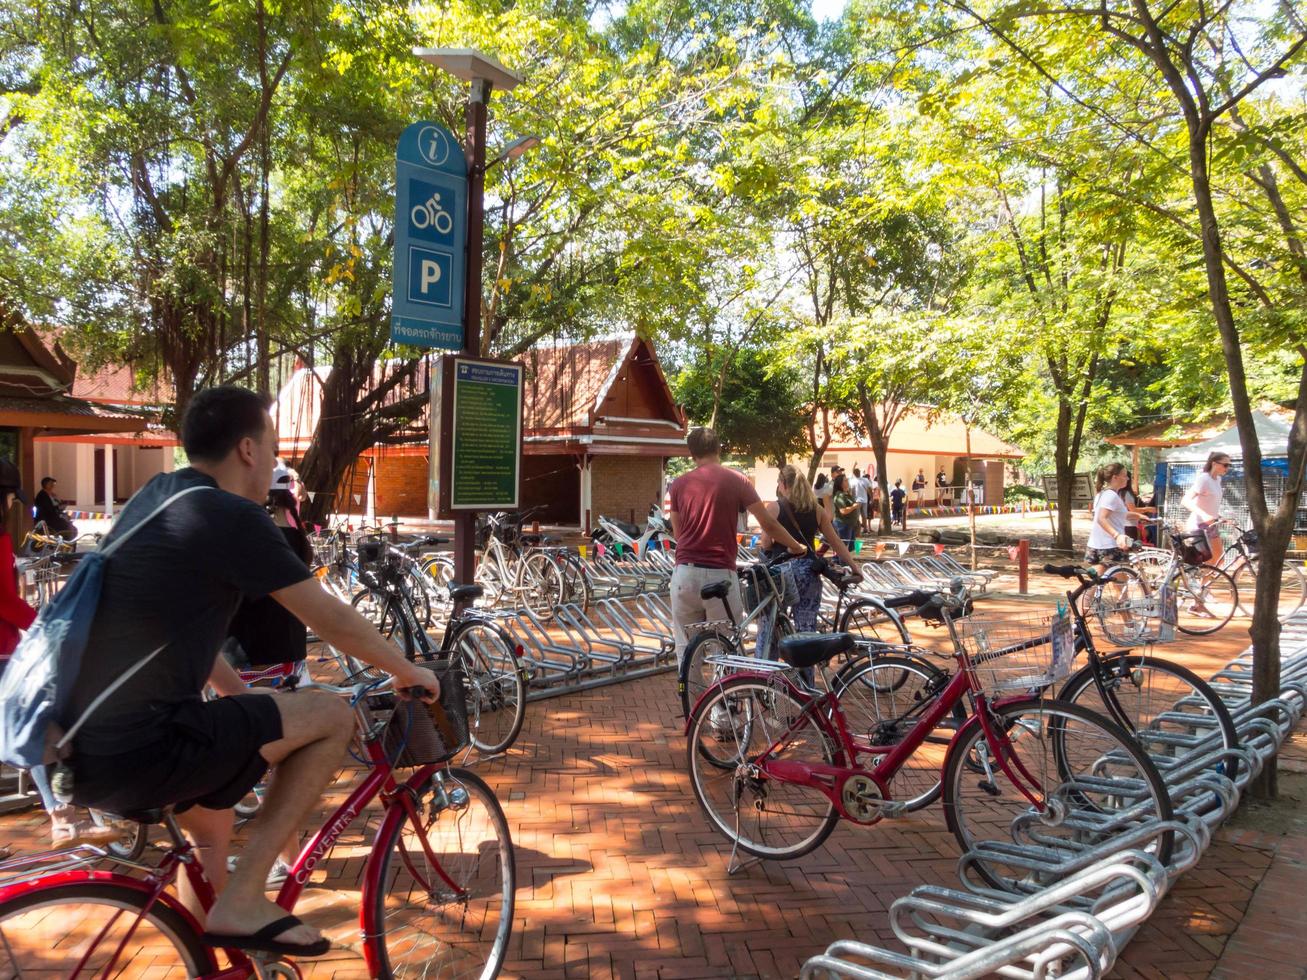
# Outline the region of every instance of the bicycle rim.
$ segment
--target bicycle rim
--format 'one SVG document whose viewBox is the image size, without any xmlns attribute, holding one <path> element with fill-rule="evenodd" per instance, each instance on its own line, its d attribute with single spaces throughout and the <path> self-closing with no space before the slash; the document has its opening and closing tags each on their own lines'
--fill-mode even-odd
<svg viewBox="0 0 1307 980">
<path fill-rule="evenodd" d="M 1150 625 L 1150 620 L 1144 613 L 1144 602 L 1152 590 L 1143 576 L 1135 568 L 1117 566 L 1104 570 L 1103 577 L 1110 580 L 1093 588 L 1090 602 L 1101 631 L 1111 644 L 1132 645 L 1142 640 Z"/>
<path fill-rule="evenodd" d="M 1299 566 L 1286 563 L 1282 570 L 1282 578 L 1277 603 L 1277 618 L 1282 624 L 1302 607 L 1307 597 L 1307 578 Z M 1245 560 L 1233 574 L 1239 601 L 1239 615 L 1251 618 L 1254 608 L 1258 570 L 1256 563 Z"/>
<path fill-rule="evenodd" d="M 707 663 L 708 658 L 740 653 L 728 637 L 715 631 L 705 631 L 692 639 L 684 652 L 678 675 L 678 691 L 680 696 L 683 716 L 688 718 L 696 703 L 708 687 L 726 675 L 729 669 L 723 665 Z"/>
<path fill-rule="evenodd" d="M 1071 676 L 1058 696 L 1061 700 L 1080 705 L 1119 723 L 1131 734 L 1162 772 L 1178 760 L 1196 753 L 1234 748 L 1238 745 L 1237 732 L 1228 710 L 1210 686 L 1186 667 L 1161 659 L 1129 653 L 1100 658 L 1097 668 L 1092 661 Z M 1219 760 L 1213 768 L 1234 780 L 1239 770 L 1236 756 Z M 1107 697 L 1095 682 L 1095 672 L 1100 674 Z"/>
<path fill-rule="evenodd" d="M 688 755 L 693 791 L 713 827 L 743 850 L 758 857 L 781 860 L 801 857 L 824 843 L 840 818 L 831 801 L 818 790 L 769 777 L 765 769 L 770 760 L 834 764 L 832 745 L 810 713 L 803 715 L 801 703 L 783 687 L 746 677 L 727 679 L 699 705 L 689 726 Z M 709 758 L 730 758 L 728 766 L 714 764 Z M 781 744 L 764 758 L 760 756 L 779 739 Z"/>
<path fill-rule="evenodd" d="M 1213 566 L 1186 566 L 1176 580 L 1178 607 L 1177 629 L 1189 635 L 1209 635 L 1218 631 L 1230 621 L 1239 605 L 1236 585 L 1229 574 Z"/>
<path fill-rule="evenodd" d="M 1084 708 L 1058 701 L 1027 699 L 989 708 L 1001 742 L 997 753 L 976 721 L 950 746 L 944 774 L 944 810 L 947 824 L 964 853 L 976 851 L 969 868 L 992 887 L 1013 892 L 1025 883 L 1045 884 L 1018 861 L 1009 861 L 1002 852 L 975 849 L 989 841 L 1042 849 L 1044 859 L 1066 859 L 1155 820 L 1170 820 L 1173 814 L 1169 795 L 1155 767 L 1136 743 L 1119 726 Z M 1146 847 L 1164 863 L 1170 859 L 1174 834 L 1166 831 Z M 1010 772 L 1030 774 L 1017 777 L 1034 802 L 1027 797 L 1000 764 L 1000 757 Z"/>
<path fill-rule="evenodd" d="M 420 792 L 421 827 L 406 818 L 398 822 L 388 840 L 377 843 L 384 851 L 379 890 L 372 896 L 377 934 L 369 938 L 384 977 L 493 978 L 500 969 L 512 927 L 515 885 L 515 859 L 507 821 L 490 788 L 476 774 L 460 769 L 445 770 L 443 782 L 429 781 Z M 434 803 L 443 788 L 452 805 L 441 807 Z M 429 859 L 420 838 L 425 837 L 435 861 Z"/>
<path fill-rule="evenodd" d="M 144 894 L 110 883 L 77 882 L 33 891 L 0 905 L 0 977 L 64 977 L 77 962 L 87 957 L 79 976 L 116 979 L 142 976 L 171 980 L 204 975 L 216 970 L 212 953 L 180 915 L 158 902 L 143 916 Z M 115 959 L 118 947 L 135 927 L 120 962 Z M 148 962 L 148 971 L 142 969 L 142 962 Z"/>
<path fill-rule="evenodd" d="M 854 633 L 861 640 L 890 644 L 910 644 L 910 636 L 906 627 L 901 620 L 878 603 L 866 599 L 849 604 L 842 617 L 838 631 Z"/>
<path fill-rule="evenodd" d="M 856 746 L 889 749 L 903 742 L 916 728 L 920 718 L 948 678 L 934 666 L 903 657 L 888 656 L 874 661 L 859 661 L 843 669 L 837 677 L 834 686 L 851 737 Z M 921 744 L 894 774 L 885 776 L 891 798 L 904 803 L 910 811 L 920 809 L 934 802 L 940 794 L 940 774 L 947 751 L 948 739 L 929 739 Z"/>
<path fill-rule="evenodd" d="M 492 625 L 484 623 L 473 623 L 460 631 L 455 642 L 455 649 L 462 660 L 467 676 L 469 715 L 469 732 L 472 743 L 482 753 L 493 754 L 505 751 L 516 739 L 523 725 L 525 706 L 525 684 L 524 671 L 516 656 L 513 644 Z"/>
<path fill-rule="evenodd" d="M 543 620 L 551 619 L 565 592 L 565 587 L 561 571 L 547 555 L 541 552 L 536 552 L 527 556 L 520 567 L 518 578 L 521 598 L 526 608 Z"/>
</svg>

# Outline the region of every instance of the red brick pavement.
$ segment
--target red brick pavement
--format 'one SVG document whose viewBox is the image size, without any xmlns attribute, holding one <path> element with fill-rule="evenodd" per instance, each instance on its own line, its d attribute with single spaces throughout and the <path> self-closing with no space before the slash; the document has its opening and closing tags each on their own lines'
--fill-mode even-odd
<svg viewBox="0 0 1307 980">
<path fill-rule="evenodd" d="M 515 921 L 505 976 L 626 978 L 795 977 L 803 961 L 839 937 L 892 944 L 886 910 L 892 901 L 922 882 L 954 884 L 957 848 L 937 809 L 867 829 L 842 824 L 824 847 L 800 861 L 757 865 L 731 877 L 726 874 L 728 849 L 701 817 L 686 775 L 685 744 L 675 713 L 674 679 L 664 675 L 530 705 L 522 737 L 508 757 L 478 767 L 498 793 L 513 826 L 519 884 Z M 1302 897 L 1307 891 L 1307 833 L 1281 838 L 1236 829 L 1222 831 L 1200 865 L 1183 878 L 1125 951 L 1115 973 L 1122 977 L 1206 977 L 1222 960 L 1217 975 L 1296 976 L 1293 944 L 1307 933 Z M 317 873 L 301 907 L 342 946 L 328 958 L 303 965 L 311 978 L 363 978 L 357 919 L 359 877 L 376 817 L 359 821 Z M 0 818 L 0 840 L 24 848 L 38 845 L 44 822 L 32 814 Z M 1241 640 L 1235 636 L 1202 642 L 1194 654 L 1210 662 L 1229 658 Z M 328 802 L 340 802 L 358 774 L 347 768 L 332 787 Z M 1263 956 L 1258 971 L 1246 965 Z"/>
</svg>

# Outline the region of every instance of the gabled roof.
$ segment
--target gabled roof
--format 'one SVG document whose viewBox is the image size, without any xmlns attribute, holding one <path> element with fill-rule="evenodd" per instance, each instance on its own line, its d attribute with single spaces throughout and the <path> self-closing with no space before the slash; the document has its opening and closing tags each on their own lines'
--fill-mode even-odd
<svg viewBox="0 0 1307 980">
<path fill-rule="evenodd" d="M 1214 438 L 1228 431 L 1236 423 L 1231 413 L 1221 413 L 1202 421 L 1184 421 L 1171 418 L 1157 421 L 1106 437 L 1105 441 L 1112 445 L 1167 448 L 1187 445 Z M 1264 404 L 1258 409 L 1267 417 L 1287 425 L 1292 423 L 1294 412 L 1272 404 Z"/>
<path fill-rule="evenodd" d="M 961 419 L 948 415 L 936 416 L 926 405 L 909 408 L 894 427 L 889 438 L 888 452 L 961 456 L 967 451 L 967 429 Z M 978 459 L 1023 459 L 1025 451 L 976 426 L 970 428 L 970 455 Z M 858 437 L 845 419 L 832 421 L 833 439 L 827 453 L 863 450 L 871 451 L 870 441 Z"/>
</svg>

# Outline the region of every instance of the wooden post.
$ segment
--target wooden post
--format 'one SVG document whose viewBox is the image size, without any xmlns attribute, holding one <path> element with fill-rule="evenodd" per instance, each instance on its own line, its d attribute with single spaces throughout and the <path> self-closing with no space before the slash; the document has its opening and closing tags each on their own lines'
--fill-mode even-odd
<svg viewBox="0 0 1307 980">
<path fill-rule="evenodd" d="M 1019 539 L 1017 546 L 1019 589 L 1019 594 L 1028 594 L 1029 590 L 1029 552 L 1030 546 L 1029 539 Z"/>
</svg>

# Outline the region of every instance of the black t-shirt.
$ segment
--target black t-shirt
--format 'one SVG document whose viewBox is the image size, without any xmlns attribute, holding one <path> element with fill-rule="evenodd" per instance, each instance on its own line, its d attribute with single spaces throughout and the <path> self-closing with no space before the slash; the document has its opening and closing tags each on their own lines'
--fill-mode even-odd
<svg viewBox="0 0 1307 980">
<path fill-rule="evenodd" d="M 131 499 L 101 546 L 111 543 L 120 529 L 131 528 L 177 491 L 196 485 L 214 487 L 182 496 L 147 524 L 107 560 L 99 605 L 65 722 L 70 725 L 95 698 L 127 670 L 160 647 L 164 649 L 101 704 L 75 737 L 75 750 L 93 755 L 125 752 L 166 738 L 168 721 L 180 705 L 197 701 L 228 631 L 229 622 L 242 597 L 259 598 L 308 578 L 309 572 L 264 509 L 252 501 L 216 488 L 213 479 L 191 468 L 156 476 Z"/>
<path fill-rule="evenodd" d="M 819 527 L 819 521 L 815 510 L 804 512 L 797 511 L 787 499 L 778 497 L 778 523 L 800 542 L 809 545 L 817 535 Z M 768 551 L 768 558 L 775 558 L 787 552 L 787 548 L 775 543 Z M 818 501 L 817 507 L 822 506 Z"/>
<path fill-rule="evenodd" d="M 895 487 L 890 493 L 892 503 L 896 505 L 900 505 L 906 496 L 906 492 L 900 487 Z"/>
</svg>

